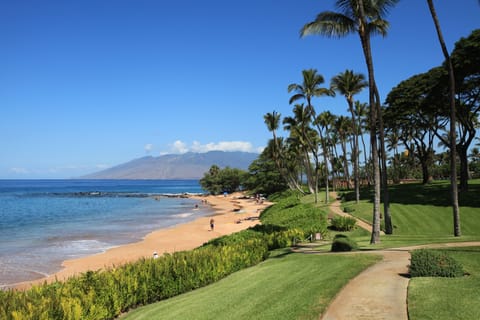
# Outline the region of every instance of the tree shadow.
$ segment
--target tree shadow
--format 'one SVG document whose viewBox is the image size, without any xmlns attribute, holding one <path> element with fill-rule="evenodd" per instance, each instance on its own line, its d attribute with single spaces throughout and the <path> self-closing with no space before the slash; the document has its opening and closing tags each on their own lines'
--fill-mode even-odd
<svg viewBox="0 0 480 320">
<path fill-rule="evenodd" d="M 425 205 L 442 206 L 446 207 L 451 206 L 450 184 L 445 181 L 441 181 L 428 184 L 415 183 L 391 185 L 389 187 L 389 193 L 390 203 L 394 203 L 416 205 Z M 476 181 L 469 184 L 469 190 L 465 192 L 459 192 L 459 206 L 480 208 L 480 183 Z M 366 199 L 370 199 L 370 202 L 373 202 L 373 188 L 361 188 L 361 198 Z M 355 195 L 354 191 L 345 191 L 343 194 L 344 200 L 351 201 L 355 199 Z"/>
</svg>

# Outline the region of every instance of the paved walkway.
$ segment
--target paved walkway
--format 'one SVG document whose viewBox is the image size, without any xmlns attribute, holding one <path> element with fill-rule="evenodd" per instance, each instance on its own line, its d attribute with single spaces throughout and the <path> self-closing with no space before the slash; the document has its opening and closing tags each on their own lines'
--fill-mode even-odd
<svg viewBox="0 0 480 320">
<path fill-rule="evenodd" d="M 427 247 L 432 248 L 462 246 L 479 246 L 480 242 L 466 242 L 462 243 L 440 244 L 408 247 L 365 252 L 372 254 L 382 254 L 383 260 L 367 269 L 353 279 L 341 290 L 322 316 L 321 320 L 376 320 L 380 319 L 397 320 L 408 320 L 407 301 L 407 291 L 409 279 L 408 274 L 408 266 L 410 262 L 410 251 L 415 249 Z M 337 214 L 337 209 L 344 214 L 340 208 L 339 201 L 332 203 L 331 208 Z M 371 226 L 362 221 L 367 225 L 367 230 L 371 231 Z M 359 226 L 364 227 L 359 222 Z"/>
<path fill-rule="evenodd" d="M 407 297 L 408 277 L 407 277 L 410 255 L 407 250 L 390 250 L 386 251 L 374 252 L 377 254 L 382 254 L 384 258 L 382 261 L 372 266 L 350 281 L 340 292 L 330 305 L 321 319 L 326 320 L 342 320 L 346 319 L 357 320 L 397 319 L 408 320 L 406 299 Z"/>
<path fill-rule="evenodd" d="M 370 232 L 372 231 L 372 226 L 364 221 L 344 212 L 341 208 L 341 202 L 338 200 L 336 200 L 329 205 L 329 209 L 334 213 L 341 216 L 345 216 L 353 218 L 357 220 L 357 226 L 358 226 Z M 332 195 L 336 197 L 336 193 L 332 191 Z M 381 235 L 385 235 L 383 231 L 381 231 Z"/>
</svg>

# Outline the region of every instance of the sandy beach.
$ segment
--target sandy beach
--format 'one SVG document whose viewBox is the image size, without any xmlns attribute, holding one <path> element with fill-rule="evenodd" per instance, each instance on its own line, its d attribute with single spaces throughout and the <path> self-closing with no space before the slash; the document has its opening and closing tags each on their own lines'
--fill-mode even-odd
<svg viewBox="0 0 480 320">
<path fill-rule="evenodd" d="M 190 198 L 198 200 L 198 207 L 211 206 L 215 212 L 209 216 L 202 217 L 194 221 L 155 231 L 145 236 L 142 241 L 116 247 L 95 255 L 64 261 L 62 270 L 45 278 L 16 284 L 15 288 L 24 289 L 44 281 L 51 282 L 56 279 L 63 280 L 75 275 L 91 270 L 98 270 L 120 265 L 146 257 L 152 257 L 154 252 L 161 254 L 194 249 L 211 239 L 236 232 L 258 224 L 258 217 L 262 211 L 272 203 L 264 201 L 259 203 L 253 198 L 245 198 L 242 193 L 236 193 L 225 196 L 190 196 Z M 214 221 L 214 230 L 210 231 L 210 221 L 213 217 Z"/>
</svg>

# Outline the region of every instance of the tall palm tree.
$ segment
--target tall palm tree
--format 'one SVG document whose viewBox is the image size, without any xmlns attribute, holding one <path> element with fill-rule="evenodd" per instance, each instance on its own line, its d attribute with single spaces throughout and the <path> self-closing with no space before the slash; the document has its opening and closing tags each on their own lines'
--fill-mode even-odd
<svg viewBox="0 0 480 320">
<path fill-rule="evenodd" d="M 376 34 L 386 35 L 389 24 L 383 18 L 388 12 L 388 10 L 396 4 L 399 0 L 337 0 L 335 5 L 340 12 L 325 11 L 319 14 L 315 20 L 305 25 L 301 30 L 301 36 L 313 34 L 317 34 L 329 37 L 342 37 L 356 32 L 359 35 L 368 71 L 370 114 L 370 139 L 372 154 L 372 161 L 374 172 L 374 185 L 375 189 L 374 196 L 373 214 L 371 243 L 374 244 L 380 242 L 380 168 L 378 160 L 377 127 L 377 123 L 381 121 L 380 115 L 380 99 L 377 87 L 375 81 L 373 63 L 370 40 L 370 36 Z M 385 212 L 385 224 L 387 233 L 391 228 L 391 220 L 388 212 Z M 388 187 L 384 185 L 385 191 Z"/>
<path fill-rule="evenodd" d="M 320 87 L 325 82 L 324 78 L 321 74 L 317 73 L 317 69 L 308 69 L 302 71 L 303 80 L 304 81 L 300 84 L 293 83 L 288 86 L 288 91 L 289 93 L 293 91 L 294 95 L 290 99 L 289 103 L 291 104 L 296 101 L 301 100 L 306 100 L 307 104 L 307 107 L 314 117 L 316 113 L 311 102 L 313 97 L 328 96 L 334 96 L 334 92 L 328 88 Z"/>
<path fill-rule="evenodd" d="M 326 193 L 325 203 L 329 204 L 329 170 L 328 165 L 330 156 L 329 147 L 330 143 L 329 139 L 330 135 L 330 129 L 333 124 L 335 116 L 328 111 L 326 111 L 321 113 L 315 118 L 314 123 L 317 127 L 319 134 L 324 160 L 325 179 Z"/>
<path fill-rule="evenodd" d="M 294 95 L 290 98 L 289 103 L 291 104 L 296 101 L 301 100 L 305 100 L 307 104 L 305 112 L 310 116 L 308 120 L 313 121 L 316 117 L 316 112 L 312 104 L 312 97 L 329 96 L 334 96 L 334 91 L 320 86 L 324 83 L 324 79 L 322 75 L 318 73 L 316 69 L 308 69 L 302 71 L 303 81 L 301 84 L 293 83 L 288 86 L 288 92 L 294 92 Z M 320 168 L 318 160 L 318 144 L 314 146 L 313 141 L 308 140 L 311 151 L 314 157 L 315 163 L 314 173 L 315 177 L 314 181 L 316 181 L 314 186 L 315 200 L 316 204 L 318 201 L 317 195 L 318 193 L 318 177 Z"/>
<path fill-rule="evenodd" d="M 354 177 L 354 183 L 356 199 L 356 203 L 359 203 L 360 198 L 359 183 L 359 162 L 358 141 L 359 131 L 357 128 L 357 124 L 354 107 L 354 95 L 362 91 L 368 84 L 365 80 L 365 76 L 360 73 L 355 73 L 351 70 L 347 70 L 339 74 L 331 79 L 331 89 L 341 94 L 346 98 L 352 119 L 352 123 L 353 135 L 354 135 L 352 153 Z"/>
<path fill-rule="evenodd" d="M 458 202 L 458 192 L 456 166 L 456 123 L 455 100 L 455 80 L 453 67 L 442 33 L 438 17 L 432 0 L 427 0 L 427 1 L 436 30 L 437 34 L 443 54 L 444 55 L 449 76 L 449 87 L 450 109 L 450 153 L 451 159 L 450 164 L 451 176 L 450 174 L 451 184 L 451 193 L 453 214 L 454 232 L 454 236 L 458 237 L 461 236 L 460 217 L 460 212 Z"/>
</svg>

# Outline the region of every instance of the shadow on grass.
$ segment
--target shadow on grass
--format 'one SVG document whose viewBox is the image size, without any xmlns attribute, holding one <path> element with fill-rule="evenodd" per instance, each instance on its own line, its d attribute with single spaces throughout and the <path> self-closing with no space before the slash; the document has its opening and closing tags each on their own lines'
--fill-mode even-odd
<svg viewBox="0 0 480 320">
<path fill-rule="evenodd" d="M 390 203 L 425 205 L 442 206 L 451 206 L 450 185 L 448 181 L 436 181 L 429 184 L 424 185 L 420 183 L 402 184 L 393 185 L 389 186 Z M 459 202 L 460 206 L 480 208 L 480 180 L 476 179 L 469 182 L 469 190 L 465 192 L 459 192 Z M 368 188 L 363 188 L 361 191 L 361 199 L 373 199 L 373 190 Z M 351 201 L 355 199 L 354 191 L 344 191 L 343 195 L 346 201 Z"/>
</svg>

